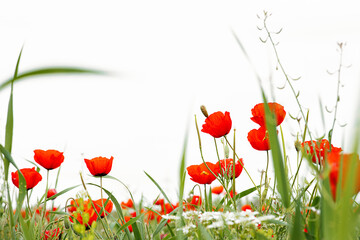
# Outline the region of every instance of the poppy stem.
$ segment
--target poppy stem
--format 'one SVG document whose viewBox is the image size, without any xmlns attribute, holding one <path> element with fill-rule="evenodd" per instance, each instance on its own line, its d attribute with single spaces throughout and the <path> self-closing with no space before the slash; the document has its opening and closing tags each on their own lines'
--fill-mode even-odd
<svg viewBox="0 0 360 240">
<path fill-rule="evenodd" d="M 234 131 L 233 146 L 234 147 L 233 154 L 233 164 L 232 181 L 232 186 L 233 196 L 234 202 L 233 200 L 234 206 L 235 212 L 236 210 L 236 199 L 235 182 L 236 169 L 234 168 L 236 168 L 235 155 L 235 136 L 236 130 L 234 127 Z"/>
<path fill-rule="evenodd" d="M 46 184 L 46 188 L 44 198 L 45 198 L 44 203 L 44 208 L 42 214 L 42 218 L 45 219 L 46 209 L 47 197 L 48 187 L 49 171 L 47 168 L 47 175 Z"/>
<path fill-rule="evenodd" d="M 243 161 L 239 161 L 243 168 L 249 177 L 253 184 L 257 190 L 260 196 L 261 194 L 261 193 L 259 189 L 251 177 L 251 176 L 247 170 L 244 166 L 245 165 L 241 162 Z M 236 153 L 234 149 L 229 142 L 226 136 L 224 136 L 224 137 L 226 141 L 229 145 L 232 150 L 233 150 L 235 155 L 238 159 L 239 160 L 241 160 L 240 159 Z"/>
<path fill-rule="evenodd" d="M 100 180 L 101 192 L 101 198 L 102 210 L 102 214 L 104 214 L 104 218 L 108 228 L 108 231 L 112 234 L 109 223 L 108 222 L 106 215 L 107 215 L 105 211 L 104 201 L 103 200 L 103 187 L 102 180 L 102 176 L 100 176 Z"/>
<path fill-rule="evenodd" d="M 28 192 L 30 191 L 26 190 L 27 204 L 28 209 L 30 217 L 31 219 L 32 217 L 32 216 L 29 200 L 29 193 Z"/>
</svg>

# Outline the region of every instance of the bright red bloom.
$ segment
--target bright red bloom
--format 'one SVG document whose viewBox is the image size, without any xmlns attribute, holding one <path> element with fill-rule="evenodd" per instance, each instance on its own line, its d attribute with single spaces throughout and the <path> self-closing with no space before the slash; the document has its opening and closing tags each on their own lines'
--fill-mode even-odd
<svg viewBox="0 0 360 240">
<path fill-rule="evenodd" d="M 232 180 L 233 174 L 233 159 L 222 159 L 224 160 L 220 160 L 220 165 L 219 162 L 215 164 L 215 170 L 216 172 L 224 177 L 231 178 Z M 235 178 L 237 178 L 241 173 L 243 169 L 243 161 L 244 160 L 240 159 L 235 163 Z M 221 169 L 220 167 L 221 164 Z"/>
<path fill-rule="evenodd" d="M 56 228 L 54 229 L 45 231 L 45 240 L 51 239 L 52 240 L 56 240 L 60 239 L 61 234 L 61 230 L 60 228 Z"/>
<path fill-rule="evenodd" d="M 352 158 L 354 157 L 356 158 L 356 162 L 354 167 L 355 169 L 355 179 L 354 194 L 360 191 L 360 164 L 359 157 L 358 155 L 350 154 L 342 154 L 338 151 L 332 151 L 326 155 L 326 160 L 328 163 L 330 167 L 330 176 L 329 174 L 330 185 L 332 192 L 333 198 L 335 201 L 336 197 L 336 192 L 339 176 L 341 164 L 341 158 L 342 160 L 342 179 L 341 188 L 345 188 L 346 179 L 350 170 Z"/>
<path fill-rule="evenodd" d="M 73 219 L 76 219 L 81 225 L 85 225 L 88 230 L 91 227 L 92 223 L 96 221 L 98 216 L 97 215 L 93 208 L 84 208 L 84 211 L 80 213 L 78 212 L 73 212 L 69 218 L 71 222 L 72 222 L 76 221 Z"/>
<path fill-rule="evenodd" d="M 85 161 L 86 165 L 90 172 L 93 176 L 104 176 L 108 174 L 111 170 L 113 161 L 113 157 L 110 158 L 110 159 L 103 157 L 96 157 L 90 160 L 88 159 L 85 159 Z"/>
<path fill-rule="evenodd" d="M 57 194 L 57 193 L 56 189 L 48 189 L 47 196 L 47 198 L 50 198 L 56 194 Z M 53 201 L 55 199 L 54 197 Z"/>
<path fill-rule="evenodd" d="M 57 168 L 63 163 L 64 159 L 64 157 L 63 152 L 60 152 L 56 150 L 44 150 L 36 149 L 38 150 L 34 150 L 34 159 L 37 163 L 43 167 L 48 170 L 56 169 Z"/>
<path fill-rule="evenodd" d="M 248 210 L 253 211 L 251 207 L 252 206 L 248 204 L 244 204 L 246 205 L 243 205 L 241 209 L 243 210 L 241 211 L 245 211 Z"/>
<path fill-rule="evenodd" d="M 20 171 L 23 175 L 25 179 L 26 183 L 26 186 L 27 190 L 31 189 L 37 185 L 42 179 L 42 177 L 35 169 L 35 167 L 31 168 L 26 168 L 20 169 Z M 19 178 L 18 171 L 11 173 L 12 179 L 13 184 L 18 188 L 19 188 Z"/>
<path fill-rule="evenodd" d="M 213 194 L 217 194 L 218 195 L 222 193 L 224 189 L 222 185 L 219 186 L 211 188 L 211 190 Z"/>
<path fill-rule="evenodd" d="M 192 198 L 191 202 L 190 203 L 190 204 L 198 206 L 201 206 L 202 202 L 202 200 L 200 196 L 194 195 Z"/>
<path fill-rule="evenodd" d="M 161 205 L 161 207 L 164 203 L 164 199 L 159 199 L 153 204 L 157 205 Z"/>
<path fill-rule="evenodd" d="M 265 127 L 261 127 L 258 129 L 252 129 L 248 134 L 247 138 L 253 148 L 260 151 L 265 151 L 270 150 L 270 145 L 268 133 Z"/>
<path fill-rule="evenodd" d="M 233 190 L 231 190 L 229 194 L 231 198 L 235 197 L 233 195 Z M 235 196 L 238 194 L 235 190 Z"/>
<path fill-rule="evenodd" d="M 256 105 L 255 105 L 253 109 L 251 110 L 253 117 L 249 118 L 253 121 L 263 127 L 267 126 L 266 125 L 265 116 L 265 112 L 264 103 L 260 103 Z M 276 117 L 276 126 L 280 125 L 283 121 L 285 117 L 286 113 L 283 106 L 279 104 L 274 102 L 275 103 L 268 103 L 268 104 L 270 111 L 274 113 Z"/>
<path fill-rule="evenodd" d="M 134 204 L 132 200 L 133 199 L 128 199 L 128 201 L 126 202 L 121 202 L 121 205 L 122 209 L 131 208 L 133 208 Z"/>
<path fill-rule="evenodd" d="M 95 205 L 96 210 L 98 213 L 102 212 L 101 215 L 101 217 L 104 217 L 106 213 L 107 216 L 112 211 L 113 207 L 113 203 L 110 199 L 106 204 L 107 199 L 101 199 L 93 201 L 94 207 Z M 106 202 L 105 209 L 105 213 L 101 211 L 103 211 L 103 203 L 105 204 Z"/>
<path fill-rule="evenodd" d="M 218 111 L 208 116 L 205 120 L 205 124 L 202 125 L 202 132 L 207 133 L 214 137 L 215 138 L 219 138 L 226 135 L 230 132 L 232 124 L 229 111 L 224 114 L 222 112 Z"/>
<path fill-rule="evenodd" d="M 75 211 L 76 211 L 78 207 L 79 207 L 83 200 L 81 199 L 75 199 L 75 201 L 73 200 L 71 200 L 70 205 L 67 210 L 69 210 L 67 211 L 71 213 Z"/>
<path fill-rule="evenodd" d="M 315 163 L 323 164 L 324 160 L 325 154 L 329 153 L 330 149 L 330 144 L 328 140 L 326 139 L 320 139 L 322 140 L 314 141 L 316 140 L 310 141 L 306 141 L 301 144 L 303 151 L 307 154 L 312 156 L 312 162 Z M 335 147 L 331 144 L 331 152 L 336 152 L 340 153 L 343 149 Z M 314 149 L 314 145 L 315 147 L 315 152 Z"/>
<path fill-rule="evenodd" d="M 188 167 L 187 168 L 188 174 L 189 174 L 191 178 L 190 179 L 195 182 L 201 184 L 211 184 L 216 178 L 208 169 L 206 166 L 207 165 L 212 172 L 216 175 L 217 175 L 216 169 L 216 165 L 210 162 L 206 162 L 206 165 L 203 163 L 199 165 L 192 165 Z"/>
<path fill-rule="evenodd" d="M 130 221 L 131 219 L 131 217 L 129 216 L 124 216 L 124 220 L 126 221 L 121 221 L 120 219 L 118 220 L 121 225 L 125 224 L 125 223 Z M 132 225 L 129 225 L 128 228 L 130 232 L 134 232 L 133 231 Z"/>
</svg>

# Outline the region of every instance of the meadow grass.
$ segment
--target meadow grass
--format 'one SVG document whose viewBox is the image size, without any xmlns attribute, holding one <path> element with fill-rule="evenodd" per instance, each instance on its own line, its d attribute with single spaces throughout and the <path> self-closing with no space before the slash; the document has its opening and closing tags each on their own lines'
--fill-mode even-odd
<svg viewBox="0 0 360 240">
<path fill-rule="evenodd" d="M 114 176 L 106 174 L 95 176 L 101 184 L 87 183 L 81 178 L 78 184 L 60 191 L 51 197 L 47 197 L 48 186 L 36 204 L 30 205 L 32 189 L 27 190 L 27 181 L 11 154 L 13 131 L 13 90 L 16 82 L 41 75 L 58 74 L 104 74 L 103 72 L 88 69 L 56 67 L 32 70 L 24 73 L 19 72 L 22 49 L 20 52 L 13 77 L 0 85 L 0 90 L 10 89 L 4 143 L 0 145 L 2 161 L 1 168 L 0 223 L 0 239 L 162 239 L 166 240 L 175 239 L 358 239 L 360 235 L 359 231 L 360 217 L 358 204 L 356 197 L 360 187 L 358 150 L 360 133 L 359 122 L 356 126 L 351 155 L 340 152 L 336 161 L 331 153 L 338 149 L 331 144 L 333 137 L 340 91 L 337 91 L 333 121 L 327 135 L 318 140 L 314 138 L 308 123 L 309 111 L 305 111 L 300 103 L 297 92 L 292 83 L 295 79 L 291 79 L 283 66 L 274 41 L 273 34 L 265 23 L 270 14 L 265 12 L 261 29 L 268 36 L 261 41 L 271 46 L 281 72 L 290 88 L 299 110 L 300 118 L 291 118 L 299 123 L 299 129 L 296 139 L 291 140 L 296 148 L 295 156 L 287 154 L 282 126 L 277 127 L 277 113 L 269 106 L 267 93 L 262 89 L 260 75 L 254 70 L 255 75 L 259 82 L 263 102 L 265 137 L 259 140 L 268 144 L 266 170 L 262 172 L 260 182 L 254 182 L 251 176 L 259 173 L 249 172 L 241 161 L 236 150 L 236 132 L 234 128 L 232 133 L 214 137 L 214 144 L 217 154 L 219 170 L 215 170 L 217 166 L 204 161 L 201 137 L 212 137 L 200 131 L 196 115 L 195 121 L 201 158 L 199 165 L 204 163 L 202 172 L 198 173 L 199 180 L 193 178 L 194 182 L 185 182 L 189 170 L 186 161 L 186 156 L 189 134 L 187 129 L 179 162 L 179 175 L 178 202 L 172 202 L 167 194 L 153 176 L 144 171 L 149 180 L 158 188 L 159 196 L 150 204 L 145 204 L 142 199 L 135 199 L 126 184 Z M 102 177 L 123 185 L 128 190 L 130 198 L 127 203 L 113 194 L 112 189 L 102 185 Z M 242 173 L 251 179 L 252 185 L 240 193 L 235 193 L 237 167 L 241 169 Z M 18 190 L 15 197 L 11 197 L 9 175 L 10 164 L 18 170 Z M 86 186 L 98 187 L 103 197 L 98 208 Z M 209 183 L 197 183 L 205 178 L 218 181 L 222 188 L 222 193 L 214 193 Z M 64 194 L 69 199 L 58 208 L 47 208 L 53 199 Z M 311 170 L 309 179 L 298 181 L 305 164 Z M 340 85 L 342 65 L 341 59 L 344 46 L 341 42 L 338 47 L 341 54 L 338 75 L 338 90 Z M 241 50 L 252 65 L 251 60 L 239 38 L 233 33 Z M 296 171 L 292 174 L 288 169 L 289 161 L 296 159 Z M 225 171 L 221 165 L 221 159 L 234 159 Z M 251 195 L 253 200 L 244 206 L 242 199 Z M 194 185 L 190 192 L 185 192 L 185 184 Z M 267 167 L 271 162 L 274 168 L 274 177 Z M 211 117 L 202 106 L 202 111 L 207 119 Z M 78 189 L 77 195 L 69 195 L 70 190 Z M 57 179 L 61 177 L 60 167 L 57 172 Z M 321 145 L 324 141 L 328 142 L 328 148 Z M 34 163 L 38 172 L 41 167 Z"/>
</svg>

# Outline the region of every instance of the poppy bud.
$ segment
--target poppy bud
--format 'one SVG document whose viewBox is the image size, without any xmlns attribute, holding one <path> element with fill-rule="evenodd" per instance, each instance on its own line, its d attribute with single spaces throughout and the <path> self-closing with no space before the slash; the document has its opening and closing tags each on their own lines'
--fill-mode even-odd
<svg viewBox="0 0 360 240">
<path fill-rule="evenodd" d="M 205 106 L 203 105 L 200 106 L 201 111 L 207 119 L 208 115 L 209 116 Z"/>
<path fill-rule="evenodd" d="M 294 146 L 295 144 L 295 148 L 297 152 L 301 151 L 301 142 L 298 140 L 296 140 Z"/>
</svg>

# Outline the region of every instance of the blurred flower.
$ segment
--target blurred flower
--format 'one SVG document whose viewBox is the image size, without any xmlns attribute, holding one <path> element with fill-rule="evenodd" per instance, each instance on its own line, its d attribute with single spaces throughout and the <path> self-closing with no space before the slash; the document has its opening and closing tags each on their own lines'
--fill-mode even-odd
<svg viewBox="0 0 360 240">
<path fill-rule="evenodd" d="M 111 170 L 113 161 L 113 157 L 110 158 L 110 159 L 103 157 L 95 157 L 95 158 L 88 160 L 90 159 L 84 159 L 87 167 L 90 172 L 93 176 L 104 176 L 108 174 Z"/>
<path fill-rule="evenodd" d="M 331 152 L 336 152 L 340 153 L 343 149 L 335 147 L 326 139 L 316 140 L 308 141 L 306 141 L 301 144 L 302 149 L 304 153 L 311 156 L 311 159 L 313 163 L 317 163 L 317 162 L 322 165 L 323 165 L 324 161 L 324 155 L 330 151 L 330 144 L 331 146 Z M 314 145 L 315 147 L 315 152 L 314 149 Z"/>
<path fill-rule="evenodd" d="M 26 188 L 27 190 L 31 189 L 37 185 L 42 179 L 42 177 L 35 169 L 35 167 L 31 168 L 26 168 L 20 169 L 20 171 L 23 175 L 25 179 L 26 183 Z M 19 188 L 19 178 L 18 171 L 16 171 L 11 173 L 12 179 L 13 184 L 18 188 Z"/>
<path fill-rule="evenodd" d="M 231 190 L 229 194 L 232 199 L 233 197 L 233 190 Z M 235 196 L 238 194 L 235 190 Z"/>
<path fill-rule="evenodd" d="M 71 200 L 70 205 L 67 210 L 71 213 L 77 210 L 78 207 L 79 209 L 80 205 L 83 205 L 84 204 L 84 200 L 82 199 L 75 199 L 75 201 L 73 200 Z"/>
<path fill-rule="evenodd" d="M 134 204 L 132 200 L 133 199 L 128 199 L 128 201 L 126 202 L 122 201 L 121 204 L 122 209 L 131 208 L 133 208 Z"/>
<path fill-rule="evenodd" d="M 63 152 L 60 152 L 56 150 L 44 150 L 36 149 L 38 150 L 34 150 L 34 158 L 37 163 L 43 167 L 48 170 L 56 169 L 57 168 L 63 163 L 64 159 L 64 157 Z"/>
<path fill-rule="evenodd" d="M 208 170 L 210 169 L 215 175 L 217 175 L 216 168 L 216 167 L 213 163 L 209 162 L 206 162 L 206 164 L 203 163 L 199 165 L 192 165 L 188 167 L 187 168 L 188 174 L 189 174 L 191 178 L 190 179 L 195 182 L 201 184 L 210 184 L 217 178 Z M 206 166 L 207 165 L 210 168 L 208 169 Z"/>
<path fill-rule="evenodd" d="M 211 188 L 211 190 L 213 194 L 217 194 L 218 195 L 222 193 L 224 189 L 222 185 L 218 186 Z"/>
<path fill-rule="evenodd" d="M 261 151 L 265 151 L 270 150 L 270 146 L 268 133 L 265 127 L 261 127 L 258 129 L 252 129 L 248 134 L 247 138 L 252 147 L 257 150 Z"/>
<path fill-rule="evenodd" d="M 342 159 L 342 178 L 341 189 L 343 189 L 347 180 L 350 169 L 350 167 L 354 167 L 355 171 L 354 180 L 355 181 L 353 190 L 354 194 L 360 192 L 360 167 L 359 156 L 356 154 L 342 154 L 338 151 L 332 151 L 327 154 L 325 158 L 329 165 L 330 169 L 330 175 L 329 175 L 331 191 L 332 191 L 333 199 L 336 200 L 337 188 L 338 181 L 341 164 Z M 351 162 L 354 157 L 355 161 L 354 166 L 351 166 Z"/>
<path fill-rule="evenodd" d="M 215 138 L 219 138 L 226 135 L 230 132 L 232 124 L 229 111 L 224 114 L 223 113 L 219 111 L 212 114 L 205 119 L 205 124 L 202 125 L 202 129 L 201 131 L 209 134 Z"/>
<path fill-rule="evenodd" d="M 26 210 L 21 209 L 20 213 L 23 218 L 25 219 L 27 215 L 27 214 Z M 16 214 L 16 210 L 13 210 L 13 214 L 15 215 Z"/>
<path fill-rule="evenodd" d="M 264 127 L 266 126 L 265 117 L 265 112 L 264 103 L 260 103 L 256 105 L 255 105 L 253 109 L 251 110 L 253 117 L 249 118 L 253 121 L 258 124 L 262 127 Z M 268 104 L 270 111 L 274 113 L 276 118 L 276 122 L 275 124 L 276 126 L 280 125 L 283 121 L 285 117 L 286 113 L 283 106 L 279 104 L 274 102 L 275 103 L 268 103 Z"/>
<path fill-rule="evenodd" d="M 103 212 L 101 213 L 101 217 L 103 217 L 111 212 L 113 208 L 113 202 L 110 200 L 104 199 L 101 199 L 93 201 L 93 203 L 95 207 L 97 212 L 100 213 L 103 209 L 103 204 L 105 204 L 106 203 L 105 208 L 105 212 Z M 107 201 L 107 203 L 105 202 Z"/>
<path fill-rule="evenodd" d="M 230 159 L 226 159 L 220 160 L 220 164 L 219 162 L 215 164 L 215 171 L 216 173 L 221 175 L 224 177 L 231 178 L 232 180 L 233 174 L 233 159 L 229 158 Z M 241 173 L 243 169 L 243 160 L 240 158 L 235 164 L 235 178 L 237 178 Z M 221 169 L 220 167 L 221 165 Z"/>
<path fill-rule="evenodd" d="M 51 209 L 47 209 L 45 213 L 45 217 L 47 221 L 50 221 L 50 211 L 56 211 L 57 209 L 58 208 L 54 207 L 50 210 Z M 43 208 L 42 206 L 38 206 L 35 211 L 36 214 L 41 215 L 42 215 Z M 52 214 L 54 214 L 53 212 Z"/>
<path fill-rule="evenodd" d="M 56 228 L 51 230 L 46 230 L 45 233 L 45 240 L 56 240 L 60 239 L 61 235 L 61 230 L 60 228 Z"/>
<path fill-rule="evenodd" d="M 96 221 L 98 216 L 92 207 L 86 207 L 89 205 L 84 203 L 84 207 L 83 209 L 79 208 L 71 214 L 69 218 L 72 223 L 73 221 L 73 223 L 77 221 L 79 224 L 83 225 L 88 229 L 90 228 L 93 223 L 94 222 Z"/>
<path fill-rule="evenodd" d="M 247 204 L 246 204 L 242 206 L 241 210 L 243 211 L 247 211 L 248 210 L 253 211 L 251 207 L 251 205 Z"/>
<path fill-rule="evenodd" d="M 57 194 L 57 193 L 56 189 L 48 189 L 47 196 L 47 198 L 50 198 L 56 194 Z M 53 200 L 56 198 L 52 199 Z"/>
<path fill-rule="evenodd" d="M 118 220 L 121 225 L 125 224 L 125 223 L 130 221 L 131 219 L 131 217 L 129 216 L 124 216 L 124 220 L 126 221 L 121 221 L 120 219 Z M 133 231 L 132 225 L 129 225 L 128 228 L 130 232 L 134 232 Z"/>
</svg>

